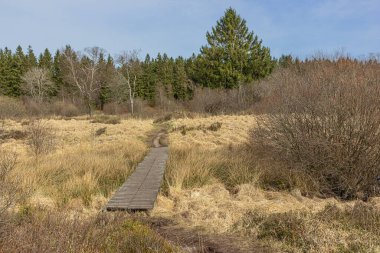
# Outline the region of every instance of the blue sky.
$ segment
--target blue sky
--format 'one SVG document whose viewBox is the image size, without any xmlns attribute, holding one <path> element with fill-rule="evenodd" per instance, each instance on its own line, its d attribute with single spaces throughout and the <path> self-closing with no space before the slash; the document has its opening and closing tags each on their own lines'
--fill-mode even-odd
<svg viewBox="0 0 380 253">
<path fill-rule="evenodd" d="M 19 43 L 24 49 L 30 44 L 38 54 L 45 48 L 56 50 L 68 44 L 78 50 L 91 46 L 99 46 L 105 49 L 112 55 L 128 50 L 140 49 L 142 56 L 149 52 L 153 57 L 159 52 L 165 52 L 172 56 L 190 56 L 193 52 L 198 53 L 201 46 L 206 44 L 205 35 L 224 13 L 225 9 L 231 6 L 246 20 L 250 29 L 262 39 L 264 45 L 270 47 L 272 54 L 277 57 L 283 54 L 291 54 L 302 58 L 309 57 L 318 52 L 331 53 L 338 51 L 343 51 L 355 57 L 362 57 L 372 53 L 380 53 L 380 0 L 285 0 L 281 1 L 277 0 L 187 0 L 100 0 L 0 0 L 0 47 L 16 48 Z"/>
</svg>

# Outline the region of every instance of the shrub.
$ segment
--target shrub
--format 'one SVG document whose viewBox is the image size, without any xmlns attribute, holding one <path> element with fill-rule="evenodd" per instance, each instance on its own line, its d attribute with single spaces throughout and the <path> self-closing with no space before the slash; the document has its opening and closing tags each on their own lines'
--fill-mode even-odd
<svg viewBox="0 0 380 253">
<path fill-rule="evenodd" d="M 217 149 L 211 149 L 187 146 L 181 146 L 171 147 L 165 175 L 165 187 L 171 186 L 177 188 L 192 188 L 201 187 L 208 184 L 217 182 L 217 181 L 225 185 L 228 190 L 232 190 L 237 186 L 243 184 L 256 182 L 258 175 L 257 171 L 253 170 L 246 158 L 249 153 L 245 148 L 240 146 Z"/>
<path fill-rule="evenodd" d="M 115 116 L 99 115 L 101 116 L 96 116 L 95 118 L 91 120 L 91 123 L 95 123 L 110 124 L 120 124 L 121 120 L 120 117 Z"/>
<path fill-rule="evenodd" d="M 352 61 L 348 59 L 342 59 L 335 61 L 315 61 L 306 63 L 293 68 L 282 69 L 273 75 L 266 83 L 267 89 L 263 101 L 267 106 L 266 110 L 268 114 L 260 116 L 257 121 L 258 126 L 252 129 L 251 146 L 258 159 L 269 162 L 277 166 L 275 170 L 284 174 L 292 174 L 303 175 L 316 184 L 319 192 L 326 196 L 333 195 L 346 199 L 361 196 L 371 196 L 377 194 L 379 189 L 377 179 L 380 174 L 380 85 L 379 81 L 380 69 L 378 63 L 363 63 Z"/>
<path fill-rule="evenodd" d="M 24 106 L 21 101 L 14 98 L 7 97 L 3 96 L 0 96 L 0 119 L 3 118 L 8 118 L 21 117 L 26 115 L 26 110 Z"/>
<path fill-rule="evenodd" d="M 35 120 L 28 125 L 29 141 L 28 143 L 34 155 L 37 156 L 52 151 L 54 148 L 54 136 L 52 132 L 52 129 L 46 125 L 47 124 L 40 120 Z"/>
<path fill-rule="evenodd" d="M 71 117 L 78 116 L 82 114 L 78 107 L 71 103 L 67 102 L 59 101 L 55 101 L 51 106 L 51 112 L 56 115 L 67 117 Z"/>
<path fill-rule="evenodd" d="M 127 105 L 125 104 L 113 102 L 111 103 L 105 104 L 103 108 L 103 113 L 111 115 L 117 115 L 126 114 L 129 110 Z"/>
<path fill-rule="evenodd" d="M 106 237 L 105 242 L 106 242 L 103 247 L 105 252 L 148 252 L 177 252 L 177 250 L 161 238 L 152 230 L 145 225 L 140 222 L 131 220 L 126 220 L 117 228 L 110 234 Z"/>
<path fill-rule="evenodd" d="M 102 127 L 104 128 L 99 128 L 97 131 L 96 129 L 95 136 L 99 136 L 105 133 L 107 128 L 108 127 Z"/>
<path fill-rule="evenodd" d="M 370 204 L 365 203 L 361 202 L 357 202 L 353 207 L 347 208 L 342 210 L 336 206 L 332 205 L 326 206 L 326 208 L 317 214 L 317 217 L 324 222 L 331 223 L 336 221 L 343 225 L 343 228 L 347 230 L 354 228 L 358 229 L 372 233 L 377 236 L 380 236 L 380 232 L 379 228 L 380 224 L 380 211 L 377 207 Z"/>
<path fill-rule="evenodd" d="M 39 101 L 33 100 L 32 98 L 28 98 L 24 97 L 23 100 L 24 103 L 26 108 L 27 114 L 29 116 L 41 116 L 46 115 L 49 113 L 50 105 L 47 103 L 46 103 Z"/>
<path fill-rule="evenodd" d="M 252 109 L 253 107 L 259 99 L 259 93 L 257 88 L 255 84 L 245 84 L 238 88 L 232 89 L 216 89 L 202 88 L 196 89 L 193 97 L 190 101 L 186 103 L 187 107 L 190 111 L 202 113 L 208 113 L 214 115 L 226 113 L 231 113 L 245 111 Z"/>
<path fill-rule="evenodd" d="M 70 216 L 66 213 L 49 210 L 49 211 L 38 208 L 28 209 L 21 214 L 22 219 L 19 218 L 16 223 L 7 226 L 7 232 L 3 238 L 0 238 L 0 251 L 3 252 L 161 252 L 165 253 L 178 252 L 177 249 L 166 241 L 153 230 L 140 222 L 128 218 L 127 215 L 117 214 L 113 215 L 107 214 L 100 214 L 96 216 L 84 217 Z"/>
<path fill-rule="evenodd" d="M 185 134 L 189 131 L 197 131 L 202 130 L 204 133 L 207 130 L 215 132 L 219 130 L 221 128 L 222 124 L 223 123 L 217 122 L 215 122 L 210 125 L 206 127 L 205 125 L 201 124 L 202 125 L 192 126 L 189 127 L 185 125 L 178 126 L 171 129 L 172 132 L 178 131 L 181 132 L 182 135 L 187 135 Z"/>
<path fill-rule="evenodd" d="M 250 211 L 244 215 L 241 221 L 241 225 L 245 230 L 247 234 L 254 235 L 259 239 L 270 240 L 275 240 L 285 242 L 285 244 L 289 245 L 295 248 L 301 248 L 305 252 L 309 251 L 316 244 L 309 236 L 309 232 L 305 220 L 305 214 L 291 213 L 293 212 L 274 214 L 264 214 L 254 211 Z"/>
<path fill-rule="evenodd" d="M 4 212 L 12 205 L 13 201 L 13 196 L 12 191 L 14 187 L 13 186 L 9 181 L 9 176 L 11 172 L 14 168 L 16 164 L 16 160 L 17 156 L 15 153 L 11 153 L 0 150 L 1 151 L 0 158 L 0 181 L 1 185 L 0 192 L 0 215 Z M 1 219 L 0 222 L 1 224 Z"/>
<path fill-rule="evenodd" d="M 380 244 L 379 236 L 380 214 L 376 206 L 359 201 L 353 206 L 339 207 L 335 205 L 328 205 L 323 209 L 315 213 L 308 211 L 293 211 L 281 213 L 269 213 L 256 210 L 249 211 L 243 215 L 241 219 L 235 224 L 233 230 L 249 238 L 253 237 L 272 245 L 276 245 L 280 252 L 376 252 Z"/>
<path fill-rule="evenodd" d="M 156 123 L 161 123 L 169 121 L 173 118 L 173 115 L 171 114 L 167 114 L 162 117 L 160 117 L 154 120 L 153 123 L 158 124 Z"/>
<path fill-rule="evenodd" d="M 217 131 L 221 128 L 222 124 L 223 123 L 217 122 L 215 122 L 211 124 L 207 129 L 211 131 Z"/>
<path fill-rule="evenodd" d="M 27 133 L 25 131 L 15 130 L 7 130 L 0 125 L 0 140 L 11 139 L 19 140 L 24 138 L 27 137 Z"/>
<path fill-rule="evenodd" d="M 17 159 L 17 154 L 13 152 L 6 152 L 0 148 L 0 186 L 1 184 L 0 191 L 0 240 L 2 237 L 3 232 L 4 234 L 3 227 L 8 222 L 7 214 L 8 210 L 15 204 L 22 200 L 25 196 L 26 191 L 22 190 L 19 183 L 19 179 L 11 175 L 16 165 Z"/>
</svg>

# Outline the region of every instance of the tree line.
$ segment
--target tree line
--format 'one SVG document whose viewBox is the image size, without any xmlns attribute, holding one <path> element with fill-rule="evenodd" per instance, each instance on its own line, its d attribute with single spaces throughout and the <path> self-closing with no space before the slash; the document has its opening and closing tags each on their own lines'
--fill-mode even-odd
<svg viewBox="0 0 380 253">
<path fill-rule="evenodd" d="M 66 98 L 80 98 L 86 105 L 90 114 L 93 107 L 101 109 L 107 102 L 128 102 L 133 113 L 134 100 L 138 98 L 148 101 L 152 106 L 163 97 L 179 100 L 190 100 L 196 87 L 222 88 L 231 89 L 268 76 L 277 65 L 285 65 L 292 60 L 290 56 L 284 56 L 278 61 L 271 56 L 269 48 L 262 45 L 262 41 L 252 32 L 248 28 L 245 20 L 240 17 L 233 8 L 228 8 L 210 32 L 206 33 L 207 45 L 200 48 L 200 53 L 187 58 L 181 57 L 174 58 L 160 53 L 154 57 L 147 55 L 142 60 L 137 51 L 128 51 L 113 57 L 104 50 L 98 47 L 87 48 L 81 52 L 75 50 L 69 46 L 57 51 L 53 54 L 47 49 L 37 56 L 30 45 L 25 52 L 19 45 L 13 53 L 9 48 L 0 49 L 0 95 L 16 97 L 27 96 L 41 102 L 55 97 Z"/>
</svg>

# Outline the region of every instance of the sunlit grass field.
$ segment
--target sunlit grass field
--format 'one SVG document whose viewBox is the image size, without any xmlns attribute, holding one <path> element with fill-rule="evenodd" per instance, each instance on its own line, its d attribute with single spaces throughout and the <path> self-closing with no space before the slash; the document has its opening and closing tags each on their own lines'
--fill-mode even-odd
<svg viewBox="0 0 380 253">
<path fill-rule="evenodd" d="M 213 116 L 191 115 L 156 124 L 152 120 L 130 119 L 113 120 L 80 118 L 64 119 L 44 119 L 39 121 L 37 126 L 47 131 L 47 147 L 39 155 L 34 152 L 29 135 L 22 135 L 33 130 L 33 121 L 28 119 L 20 120 L 4 120 L 2 131 L 8 133 L 19 133 L 1 140 L 1 149 L 5 152 L 16 152 L 18 161 L 12 175 L 27 192 L 24 200 L 11 210 L 20 217 L 36 217 L 27 224 L 53 224 L 69 228 L 74 226 L 72 221 L 78 219 L 83 223 L 79 230 L 86 226 L 94 236 L 100 231 L 96 218 L 111 195 L 125 180 L 144 157 L 150 147 L 149 136 L 158 129 L 166 128 L 170 150 L 164 181 L 154 209 L 149 213 L 150 217 L 169 219 L 184 228 L 194 229 L 209 234 L 237 236 L 247 241 L 257 241 L 271 248 L 275 252 L 375 252 L 379 251 L 380 199 L 372 198 L 369 202 L 355 201 L 343 202 L 333 198 L 304 197 L 298 189 L 279 191 L 263 187 L 263 181 L 269 168 L 255 162 L 249 147 L 250 130 L 256 125 L 255 116 L 247 115 L 223 116 Z M 128 221 L 124 226 L 104 225 L 114 241 L 125 233 L 129 239 L 144 240 L 149 237 L 152 243 L 170 252 L 177 250 L 142 224 Z M 87 239 L 88 247 L 95 247 L 95 236 Z M 46 213 L 53 213 L 62 218 L 52 221 Z M 23 229 L 19 227 L 18 233 L 23 237 Z M 111 242 L 109 250 L 116 246 Z M 115 224 L 108 220 L 105 224 Z M 42 232 L 35 230 L 36 236 Z"/>
</svg>

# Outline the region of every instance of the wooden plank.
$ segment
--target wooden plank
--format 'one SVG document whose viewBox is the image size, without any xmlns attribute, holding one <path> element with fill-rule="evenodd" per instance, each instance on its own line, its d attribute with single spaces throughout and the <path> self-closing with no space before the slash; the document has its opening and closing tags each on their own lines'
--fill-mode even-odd
<svg viewBox="0 0 380 253">
<path fill-rule="evenodd" d="M 152 209 L 154 206 L 162 180 L 164 173 L 166 161 L 168 157 L 168 147 L 159 147 L 157 148 L 152 148 L 149 153 L 141 163 L 137 167 L 135 171 L 118 190 L 110 200 L 106 206 L 106 210 L 110 211 L 113 210 L 145 210 Z"/>
</svg>

